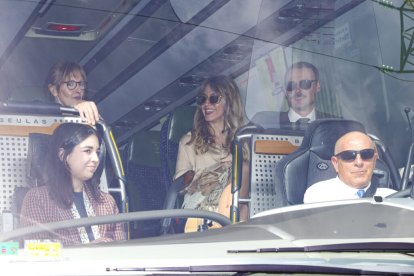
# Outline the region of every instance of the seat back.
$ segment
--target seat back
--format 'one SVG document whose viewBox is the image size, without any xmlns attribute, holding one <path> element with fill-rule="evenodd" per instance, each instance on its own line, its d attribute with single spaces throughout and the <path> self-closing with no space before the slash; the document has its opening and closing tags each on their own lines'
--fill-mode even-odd
<svg viewBox="0 0 414 276">
<path fill-rule="evenodd" d="M 252 144 L 251 144 L 250 193 L 250 203 L 249 207 L 250 217 L 260 212 L 277 207 L 279 204 L 275 195 L 274 179 L 275 173 L 275 165 L 285 156 L 296 150 L 300 146 L 303 136 L 303 131 L 279 130 L 274 130 L 270 132 L 261 134 L 253 134 L 251 140 Z"/>
<path fill-rule="evenodd" d="M 163 207 L 168 209 L 177 208 L 181 207 L 182 198 L 178 194 L 182 181 L 173 181 L 173 177 L 175 173 L 179 144 L 180 139 L 188 132 L 192 130 L 194 116 L 197 106 L 180 106 L 170 113 L 162 126 L 160 137 L 160 155 L 162 166 L 162 177 L 164 185 L 167 191 L 166 200 Z M 177 218 L 172 220 L 170 219 L 163 220 L 162 224 L 163 224 L 161 232 L 164 234 L 171 233 L 183 233 L 186 220 Z"/>
<path fill-rule="evenodd" d="M 330 160 L 334 152 L 334 147 L 337 140 L 343 135 L 348 132 L 355 131 L 365 132 L 364 126 L 360 123 L 355 121 L 340 119 L 323 119 L 312 122 L 306 130 L 302 143 L 298 150 L 285 157 L 276 164 L 275 193 L 279 207 L 283 206 L 303 203 L 303 196 L 307 188 L 313 184 L 320 181 L 335 177 L 336 173 Z M 386 163 L 379 158 L 374 174 L 378 179 L 381 187 L 392 187 L 390 179 L 390 169 Z"/>
<path fill-rule="evenodd" d="M 38 186 L 42 181 L 42 173 L 43 169 L 44 161 L 43 161 L 48 149 L 48 143 L 50 136 L 49 134 L 41 133 L 28 133 L 27 157 L 26 164 L 26 177 L 25 186 L 18 186 L 14 187 L 14 190 L 11 203 L 11 209 L 13 216 L 13 228 L 19 228 L 19 217 L 23 201 L 26 194 L 29 191 L 30 187 Z"/>
<path fill-rule="evenodd" d="M 130 212 L 137 211 L 159 210 L 163 208 L 165 198 L 166 190 L 162 182 L 161 173 L 161 165 L 159 153 L 159 131 L 141 131 L 133 136 L 126 149 L 126 166 L 127 190 Z M 160 233 L 160 220 L 136 221 L 130 224 L 130 232 L 131 238 L 138 238 L 156 236 Z"/>
<path fill-rule="evenodd" d="M 30 186 L 38 186 L 42 181 L 42 174 L 44 162 L 43 160 L 47 153 L 50 135 L 42 133 L 30 133 L 29 136 L 27 156 L 27 170 L 26 177 L 27 175 L 27 180 Z"/>
<path fill-rule="evenodd" d="M 275 165 L 285 156 L 296 150 L 300 145 L 302 141 L 304 133 L 304 129 L 295 129 L 291 128 L 279 129 L 266 129 L 250 124 L 239 129 L 235 135 L 234 144 L 232 148 L 233 156 L 233 183 L 239 182 L 235 186 L 239 186 L 245 181 L 241 179 L 244 176 L 249 178 L 249 196 L 246 200 L 235 195 L 234 185 L 232 190 L 233 196 L 236 196 L 237 200 L 233 200 L 233 204 L 232 208 L 238 212 L 239 203 L 247 203 L 249 207 L 249 216 L 251 217 L 258 213 L 274 208 L 279 205 L 275 193 L 274 181 L 275 173 Z M 243 172 L 245 166 L 242 166 L 243 160 L 242 154 L 243 152 L 242 147 L 247 144 L 249 148 L 249 175 Z M 237 221 L 234 212 L 231 212 L 232 221 Z M 238 154 L 235 154 L 235 148 L 238 148 Z"/>
<path fill-rule="evenodd" d="M 163 124 L 160 135 L 160 156 L 162 165 L 162 169 L 163 181 L 165 186 L 167 190 L 171 185 L 173 181 L 173 177 L 175 173 L 176 165 L 176 161 L 178 152 L 179 142 L 182 137 L 193 128 L 193 120 L 195 112 L 197 107 L 193 106 L 179 106 L 175 110 L 168 114 L 167 118 Z"/>
</svg>

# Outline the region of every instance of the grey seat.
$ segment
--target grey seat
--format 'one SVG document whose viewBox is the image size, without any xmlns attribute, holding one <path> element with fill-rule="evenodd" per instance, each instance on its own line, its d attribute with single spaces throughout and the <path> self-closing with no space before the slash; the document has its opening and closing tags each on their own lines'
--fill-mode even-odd
<svg viewBox="0 0 414 276">
<path fill-rule="evenodd" d="M 28 140 L 28 145 L 26 165 L 26 181 L 25 186 L 16 186 L 14 189 L 11 207 L 11 209 L 13 216 L 13 228 L 19 228 L 19 221 L 20 213 L 23 201 L 26 194 L 30 188 L 36 186 L 41 185 L 42 181 L 42 175 L 44 160 L 47 151 L 50 135 L 42 133 L 30 133 Z"/>
<path fill-rule="evenodd" d="M 159 131 L 141 131 L 135 135 L 127 145 L 126 168 L 126 173 L 127 183 L 126 188 L 128 196 L 129 208 L 129 212 L 137 211 L 162 210 L 165 199 L 166 190 L 162 182 L 161 171 L 162 173 L 159 152 Z M 131 238 L 141 238 L 145 237 L 158 236 L 160 232 L 160 220 L 148 220 L 146 221 L 138 221 L 130 224 L 130 234 Z"/>
<path fill-rule="evenodd" d="M 164 207 L 166 209 L 180 208 L 182 200 L 178 194 L 184 184 L 182 178 L 175 181 L 172 179 L 175 172 L 179 145 L 179 142 L 183 135 L 192 130 L 194 116 L 197 106 L 182 106 L 178 107 L 168 115 L 166 120 L 163 124 L 160 136 L 160 157 L 162 165 L 162 174 L 163 182 L 167 192 Z M 161 233 L 166 234 L 170 232 L 183 232 L 186 219 L 163 219 Z"/>
<path fill-rule="evenodd" d="M 266 129 L 252 124 L 248 124 L 237 131 L 233 144 L 232 152 L 233 154 L 233 183 L 237 183 L 233 187 L 232 192 L 234 197 L 231 215 L 232 221 L 238 221 L 238 211 L 239 203 L 243 202 L 248 204 L 250 218 L 260 212 L 274 208 L 281 205 L 275 193 L 274 181 L 275 175 L 275 166 L 282 158 L 296 150 L 301 144 L 304 133 L 304 129 L 294 129 L 291 127 L 283 129 Z M 249 198 L 245 199 L 238 198 L 238 191 L 236 187 L 240 187 L 243 173 L 242 171 L 243 155 L 242 144 L 247 144 L 249 148 L 249 194 Z M 238 153 L 235 155 L 236 147 Z"/>
<path fill-rule="evenodd" d="M 316 182 L 335 177 L 336 173 L 330 160 L 334 152 L 334 147 L 337 140 L 346 133 L 352 131 L 360 131 L 365 133 L 365 127 L 360 123 L 355 121 L 342 119 L 323 119 L 312 122 L 306 130 L 301 146 L 294 152 L 284 157 L 276 164 L 275 189 L 276 202 L 278 202 L 278 207 L 303 203 L 303 196 L 307 188 Z M 380 187 L 386 187 L 398 190 L 399 181 L 394 164 L 387 158 L 383 158 L 389 154 L 383 147 L 377 147 L 379 154 L 379 158 L 374 172 L 374 176 L 378 179 Z"/>
</svg>

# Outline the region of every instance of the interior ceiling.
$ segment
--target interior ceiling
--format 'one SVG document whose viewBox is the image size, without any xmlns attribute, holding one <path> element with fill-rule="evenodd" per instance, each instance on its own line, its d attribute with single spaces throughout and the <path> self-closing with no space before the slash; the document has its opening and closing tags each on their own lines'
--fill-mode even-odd
<svg viewBox="0 0 414 276">
<path fill-rule="evenodd" d="M 306 1 L 272 0 L 255 1 L 247 0 L 210 0 L 189 2 L 180 0 L 97 0 L 16 1 L 0 1 L 0 33 L 4 39 L 0 42 L 0 68 L 1 100 L 28 100 L 41 99 L 45 92 L 44 80 L 49 69 L 56 61 L 64 59 L 77 61 L 82 64 L 87 72 L 89 98 L 97 103 L 102 115 L 111 126 L 119 144 L 125 142 L 134 132 L 151 127 L 162 117 L 179 105 L 190 103 L 197 92 L 197 87 L 205 77 L 215 74 L 226 73 L 235 77 L 249 69 L 254 38 L 288 46 L 362 2 L 364 0 L 310 0 Z M 50 23 L 70 24 L 79 28 L 62 36 L 60 32 L 53 31 Z"/>
</svg>

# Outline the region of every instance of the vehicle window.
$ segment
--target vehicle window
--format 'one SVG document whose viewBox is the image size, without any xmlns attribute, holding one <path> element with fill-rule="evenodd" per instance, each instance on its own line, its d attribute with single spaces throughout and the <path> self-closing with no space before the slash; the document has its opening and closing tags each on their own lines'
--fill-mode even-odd
<svg viewBox="0 0 414 276">
<path fill-rule="evenodd" d="M 389 190 L 374 198 L 377 187 L 399 192 L 396 197 L 408 197 L 412 183 L 412 159 L 414 100 L 413 94 L 414 70 L 413 47 L 414 5 L 412 0 L 383 1 L 379 0 L 200 0 L 196 1 L 170 0 L 60 0 L 50 1 L 0 0 L 0 188 L 1 234 L 15 230 L 14 212 L 15 189 L 37 186 L 27 183 L 31 168 L 28 164 L 29 134 L 41 132 L 49 134 L 62 122 L 79 122 L 88 113 L 77 105 L 86 103 L 86 108 L 96 107 L 102 120 L 95 127 L 105 135 L 106 151 L 102 190 L 113 195 L 121 215 L 143 211 L 154 211 L 154 217 L 127 219 L 128 224 L 125 228 L 128 239 L 150 237 L 164 241 L 163 234 L 183 233 L 184 220 L 180 215 L 163 217 L 181 208 L 189 188 L 182 178 L 187 164 L 176 170 L 181 138 L 188 134 L 188 146 L 195 140 L 215 144 L 214 138 L 192 139 L 197 122 L 218 110 L 219 103 L 228 104 L 222 93 L 203 87 L 206 80 L 223 75 L 237 84 L 241 97 L 241 110 L 243 121 L 227 142 L 226 132 L 240 122 L 231 122 L 220 130 L 224 138 L 215 146 L 231 150 L 218 161 L 228 162 L 214 167 L 229 179 L 219 178 L 223 183 L 232 185 L 229 215 L 222 219 L 223 223 L 240 222 L 238 206 L 248 206 L 247 225 L 259 225 L 263 217 L 298 211 L 280 220 L 281 225 L 272 224 L 270 217 L 264 218 L 262 223 L 275 227 L 279 239 L 312 239 L 316 234 L 291 231 L 286 218 L 294 217 L 298 226 L 311 222 L 313 207 L 305 199 L 306 192 L 313 184 L 330 179 L 346 182 L 340 173 L 348 170 L 350 175 L 370 175 L 364 182 L 361 196 L 372 199 L 363 214 L 374 214 L 376 203 L 388 212 Z M 53 84 L 48 83 L 49 71 L 57 64 L 70 64 L 78 69 Z M 373 231 L 380 239 L 384 218 L 395 223 L 387 214 L 371 218 L 376 227 L 364 225 L 364 235 Z M 353 209 L 343 202 L 329 214 L 330 239 L 336 235 L 334 224 L 335 210 L 340 209 L 341 216 Z M 358 143 L 336 143 L 350 130 L 365 133 Z M 77 103 L 50 102 L 54 92 L 62 94 Z M 407 213 L 412 201 L 396 198 L 399 207 Z M 248 183 L 248 192 L 242 196 L 235 185 L 243 180 Z M 195 227 L 200 232 L 211 228 L 210 217 Z M 338 236 L 358 238 L 358 234 L 348 228 Z M 244 239 L 231 232 L 224 232 L 225 239 Z M 319 122 L 332 120 L 339 124 L 317 126 Z M 59 109 L 52 111 L 42 105 L 47 103 Z M 277 234 L 266 232 L 263 237 L 271 239 Z M 227 104 L 218 117 L 228 115 Z M 211 131 L 216 121 L 211 122 L 205 129 Z M 210 171 L 202 171 L 195 175 L 210 175 Z M 370 162 L 363 170 L 354 168 Z M 327 210 L 334 203 L 330 202 L 321 209 Z M 361 190 L 355 181 L 351 189 Z M 303 216 L 309 221 L 304 222 L 295 216 Z M 403 228 L 404 238 L 411 238 Z M 315 217 L 324 216 L 316 211 Z"/>
</svg>

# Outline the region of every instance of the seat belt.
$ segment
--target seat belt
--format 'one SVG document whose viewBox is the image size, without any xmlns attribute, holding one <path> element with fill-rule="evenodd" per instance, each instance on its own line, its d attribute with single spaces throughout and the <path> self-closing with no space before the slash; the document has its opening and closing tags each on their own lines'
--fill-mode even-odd
<svg viewBox="0 0 414 276">
<path fill-rule="evenodd" d="M 373 175 L 371 179 L 371 184 L 370 186 L 365 193 L 363 197 L 372 197 L 374 196 L 379 185 L 379 182 L 377 178 Z"/>
</svg>

